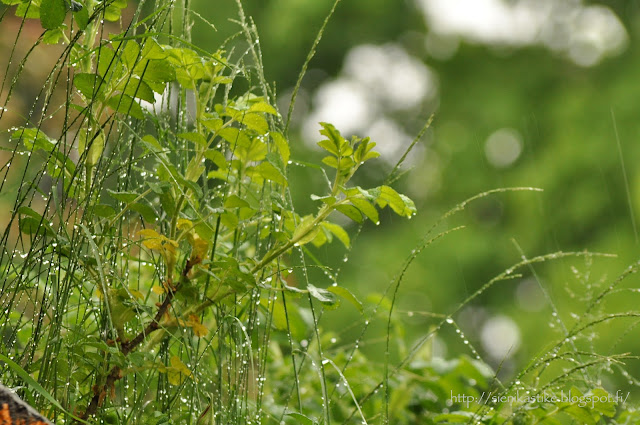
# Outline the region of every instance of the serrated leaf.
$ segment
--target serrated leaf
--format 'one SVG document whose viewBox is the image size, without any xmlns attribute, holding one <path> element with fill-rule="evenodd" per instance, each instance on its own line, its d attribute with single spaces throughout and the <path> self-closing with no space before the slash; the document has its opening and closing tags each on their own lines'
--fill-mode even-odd
<svg viewBox="0 0 640 425">
<path fill-rule="evenodd" d="M 399 215 L 409 217 L 413 216 L 416 211 L 415 205 L 412 200 L 404 195 L 401 195 L 389 186 L 384 185 L 376 189 L 380 191 L 377 197 L 377 203 L 382 207 L 389 205 L 392 209 L 395 212 Z"/>
<path fill-rule="evenodd" d="M 359 223 L 361 223 L 363 219 L 361 212 L 357 208 L 352 205 L 348 205 L 343 204 L 336 206 L 336 210 L 340 212 L 355 221 Z"/>
<path fill-rule="evenodd" d="M 251 139 L 249 146 L 245 147 L 238 144 L 235 150 L 234 149 L 234 154 L 240 159 L 244 161 L 261 161 L 265 158 L 268 151 L 267 144 L 257 138 Z"/>
<path fill-rule="evenodd" d="M 174 68 L 168 60 L 164 59 L 153 59 L 151 60 L 144 60 L 139 62 L 135 67 L 133 72 L 141 77 L 143 81 L 159 83 L 164 87 L 165 83 L 175 80 L 176 76 Z M 149 84 L 156 92 L 162 93 L 162 91 L 158 91 L 156 86 Z"/>
<path fill-rule="evenodd" d="M 89 20 L 89 16 L 88 11 L 86 7 L 82 7 L 78 10 L 74 11 L 73 12 L 74 19 L 79 28 L 79 29 L 83 30 L 85 29 L 87 25 Z M 74 0 L 71 0 L 72 4 L 74 3 Z"/>
<path fill-rule="evenodd" d="M 63 22 L 67 12 L 67 8 L 65 4 L 65 0 L 42 0 L 40 7 L 40 21 L 43 28 L 51 30 L 59 27 Z"/>
<path fill-rule="evenodd" d="M 337 169 L 338 167 L 338 161 L 336 158 L 336 157 L 331 156 L 327 156 L 322 159 L 322 161 L 323 163 L 333 168 Z"/>
<path fill-rule="evenodd" d="M 225 199 L 224 207 L 227 208 L 250 207 L 249 203 L 245 200 L 234 194 L 229 196 L 228 196 L 226 200 Z"/>
<path fill-rule="evenodd" d="M 107 189 L 107 191 L 113 198 L 117 200 L 125 203 L 128 204 L 134 201 L 138 198 L 139 194 L 134 192 L 120 192 Z"/>
<path fill-rule="evenodd" d="M 153 89 L 149 86 L 146 82 L 142 81 L 136 77 L 133 77 L 125 84 L 123 92 L 129 96 L 144 100 L 152 104 L 156 101 Z"/>
<path fill-rule="evenodd" d="M 140 202 L 136 202 L 129 205 L 129 209 L 138 213 L 142 216 L 145 221 L 149 223 L 153 223 L 157 220 L 157 216 L 153 208 L 146 204 Z"/>
<path fill-rule="evenodd" d="M 285 168 L 288 163 L 290 156 L 290 151 L 288 142 L 282 134 L 277 132 L 271 132 L 270 135 L 275 144 L 278 151 L 283 161 Z"/>
<path fill-rule="evenodd" d="M 80 154 L 85 156 L 85 164 L 92 166 L 97 164 L 104 150 L 105 142 L 104 136 L 101 130 L 96 131 L 88 128 L 80 131 L 78 135 L 78 151 Z"/>
<path fill-rule="evenodd" d="M 265 179 L 272 181 L 279 184 L 283 186 L 287 186 L 287 181 L 285 177 L 275 166 L 268 162 L 263 162 L 256 166 L 253 171 Z"/>
<path fill-rule="evenodd" d="M 331 286 L 326 289 L 344 299 L 350 303 L 362 314 L 364 310 L 362 303 L 347 289 L 343 287 L 337 286 Z"/>
<path fill-rule="evenodd" d="M 328 222 L 324 222 L 320 225 L 328 230 L 341 241 L 346 248 L 350 248 L 350 239 L 348 233 L 340 226 L 334 223 Z"/>
<path fill-rule="evenodd" d="M 74 86 L 82 93 L 85 98 L 90 99 L 97 98 L 102 99 L 105 88 L 105 84 L 103 79 L 99 75 L 87 73 L 81 73 L 75 75 L 73 82 Z"/>
<path fill-rule="evenodd" d="M 143 44 L 141 57 L 148 60 L 151 59 L 164 59 L 168 56 L 161 45 L 159 45 L 155 39 L 148 36 L 142 43 Z"/>
<path fill-rule="evenodd" d="M 146 135 L 142 137 L 142 141 L 143 145 L 152 152 L 159 153 L 163 151 L 163 148 L 155 137 L 151 135 Z"/>
<path fill-rule="evenodd" d="M 259 134 L 265 134 L 268 132 L 269 128 L 268 122 L 266 120 L 262 115 L 255 113 L 245 113 L 238 117 L 238 121 L 247 127 L 247 128 L 255 131 Z"/>
<path fill-rule="evenodd" d="M 226 169 L 227 167 L 227 163 L 226 159 L 222 153 L 216 149 L 209 149 L 204 153 L 205 157 L 213 162 L 217 165 L 219 169 Z"/>
<path fill-rule="evenodd" d="M 127 115 L 137 119 L 144 119 L 144 115 L 141 107 L 130 95 L 123 94 L 113 96 L 108 99 L 107 104 L 113 109 L 120 113 Z"/>
<path fill-rule="evenodd" d="M 63 36 L 63 29 L 65 26 L 64 24 L 59 27 L 54 29 L 48 30 L 45 32 L 42 38 L 42 42 L 46 44 L 57 44 L 62 36 Z"/>
<path fill-rule="evenodd" d="M 339 156 L 342 146 L 347 143 L 340 133 L 332 124 L 324 122 L 320 122 L 322 129 L 320 130 L 320 134 L 325 135 L 328 139 L 332 146 L 336 156 Z M 320 146 L 328 150 L 328 144 L 323 145 Z M 319 145 L 324 142 L 318 142 Z"/>
<path fill-rule="evenodd" d="M 589 395 L 592 401 L 592 408 L 599 413 L 608 417 L 613 417 L 616 412 L 616 404 L 613 399 L 608 392 L 601 388 L 596 388 L 591 391 Z"/>
<path fill-rule="evenodd" d="M 326 139 L 317 143 L 317 145 L 324 149 L 328 152 L 337 157 L 339 154 L 338 147 L 331 141 Z"/>
<path fill-rule="evenodd" d="M 97 64 L 98 74 L 107 81 L 110 81 L 114 79 L 119 78 L 122 72 L 122 67 L 115 55 L 115 52 L 110 48 L 106 46 L 99 47 L 96 57 L 98 61 Z"/>
<path fill-rule="evenodd" d="M 270 114 L 275 115 L 277 115 L 277 112 L 275 108 L 266 102 L 262 101 L 264 102 L 257 102 L 252 104 L 249 109 L 250 112 L 261 112 Z"/>
<path fill-rule="evenodd" d="M 374 206 L 364 199 L 358 198 L 351 198 L 350 201 L 354 206 L 375 224 L 379 224 L 379 217 L 378 212 Z"/>
<path fill-rule="evenodd" d="M 202 134 L 194 132 L 190 132 L 186 133 L 179 133 L 177 136 L 183 139 L 185 139 L 193 142 L 203 147 L 206 147 L 208 143 L 204 136 Z"/>
</svg>

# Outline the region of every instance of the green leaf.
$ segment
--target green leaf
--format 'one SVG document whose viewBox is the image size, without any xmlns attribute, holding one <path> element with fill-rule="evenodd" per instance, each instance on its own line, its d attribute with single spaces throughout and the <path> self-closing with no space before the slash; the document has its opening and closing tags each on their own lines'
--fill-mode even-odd
<svg viewBox="0 0 640 425">
<path fill-rule="evenodd" d="M 301 424 L 302 425 L 316 425 L 317 423 L 303 414 L 296 412 L 290 412 L 292 413 L 287 413 L 286 416 L 289 416 L 295 419 L 296 419 L 297 423 Z"/>
<path fill-rule="evenodd" d="M 371 140 L 367 137 L 360 141 L 354 153 L 354 158 L 357 163 L 362 163 L 370 159 L 379 157 L 381 155 L 377 152 L 371 151 L 377 144 L 369 141 Z"/>
<path fill-rule="evenodd" d="M 92 166 L 97 164 L 104 150 L 105 140 L 102 130 L 95 131 L 95 130 L 85 128 L 80 131 L 78 135 L 78 151 L 81 155 L 85 155 L 86 164 Z"/>
<path fill-rule="evenodd" d="M 183 139 L 185 139 L 193 142 L 203 147 L 205 147 L 208 145 L 207 141 L 203 135 L 199 133 L 193 132 L 189 132 L 187 133 L 179 133 L 177 136 Z"/>
<path fill-rule="evenodd" d="M 262 101 L 263 102 L 257 102 L 252 104 L 249 109 L 250 112 L 261 112 L 270 114 L 275 115 L 277 115 L 277 112 L 275 108 L 266 102 Z"/>
<path fill-rule="evenodd" d="M 227 208 L 250 207 L 250 204 L 245 200 L 234 194 L 229 196 L 228 196 L 224 203 L 224 207 Z"/>
<path fill-rule="evenodd" d="M 248 146 L 243 146 L 238 143 L 235 150 L 234 149 L 234 154 L 240 159 L 244 161 L 259 161 L 263 160 L 268 152 L 268 149 L 266 144 L 257 137 L 253 138 Z"/>
<path fill-rule="evenodd" d="M 614 399 L 608 392 L 601 388 L 595 388 L 590 392 L 589 396 L 591 397 L 592 403 L 591 403 L 594 410 L 608 417 L 613 417 L 616 412 L 616 404 L 614 401 Z"/>
<path fill-rule="evenodd" d="M 146 181 L 147 185 L 151 188 L 151 190 L 157 194 L 161 195 L 166 193 L 170 191 L 171 187 L 171 184 L 167 182 L 163 182 L 155 183 L 157 182 Z"/>
<path fill-rule="evenodd" d="M 322 129 L 320 130 L 320 134 L 325 135 L 330 143 L 325 143 L 325 141 L 320 142 L 317 144 L 333 153 L 337 156 L 339 156 L 342 150 L 343 146 L 347 143 L 340 133 L 332 124 L 324 122 L 320 122 Z M 332 147 L 332 151 L 328 148 L 331 143 Z"/>
<path fill-rule="evenodd" d="M 134 192 L 119 192 L 108 189 L 107 190 L 107 191 L 111 196 L 117 200 L 125 203 L 128 204 L 133 202 L 138 198 L 139 194 Z"/>
<path fill-rule="evenodd" d="M 26 1 L 18 4 L 15 13 L 16 16 L 31 19 L 40 19 L 40 6 L 36 4 L 32 1 Z"/>
<path fill-rule="evenodd" d="M 219 130 L 218 135 L 228 142 L 232 147 L 242 146 L 246 148 L 251 145 L 251 140 L 248 136 L 246 132 L 234 127 L 227 127 Z M 266 147 L 265 149 L 265 156 L 266 154 Z"/>
<path fill-rule="evenodd" d="M 124 64 L 128 69 L 132 70 L 135 66 L 141 57 L 141 48 L 135 41 L 131 40 L 127 40 L 119 43 L 120 44 L 121 58 Z M 118 50 L 116 43 L 113 43 L 116 50 Z"/>
<path fill-rule="evenodd" d="M 328 230 L 341 241 L 346 248 L 349 248 L 350 244 L 350 239 L 348 233 L 340 226 L 336 224 L 329 222 L 324 222 L 320 225 Z"/>
<path fill-rule="evenodd" d="M 576 404 L 568 404 L 563 411 L 577 420 L 579 424 L 588 425 L 595 425 L 598 421 L 600 415 L 595 415 L 599 417 L 594 419 L 594 414 L 587 409 Z"/>
<path fill-rule="evenodd" d="M 364 313 L 364 309 L 362 303 L 347 289 L 343 287 L 337 286 L 331 286 L 326 289 L 330 292 L 341 297 L 350 303 L 362 314 Z"/>
<path fill-rule="evenodd" d="M 55 148 L 55 141 L 51 139 L 41 130 L 34 128 L 24 128 L 14 131 L 11 138 L 16 141 L 22 141 L 22 142 L 27 150 L 32 151 L 43 150 L 48 153 L 53 151 Z"/>
<path fill-rule="evenodd" d="M 338 167 L 338 161 L 336 158 L 336 157 L 331 156 L 327 156 L 322 159 L 322 161 L 323 163 L 333 168 L 337 169 Z"/>
<path fill-rule="evenodd" d="M 205 157 L 213 162 L 221 169 L 226 169 L 227 167 L 227 162 L 225 156 L 219 150 L 215 149 L 208 149 L 205 153 Z"/>
<path fill-rule="evenodd" d="M 136 212 L 140 214 L 146 222 L 151 223 L 155 223 L 158 217 L 157 217 L 156 213 L 153 208 L 148 205 L 140 202 L 136 202 L 129 205 L 129 209 Z"/>
<path fill-rule="evenodd" d="M 167 59 L 155 59 L 153 60 L 144 60 L 139 62 L 134 69 L 134 73 L 142 78 L 142 80 L 148 83 L 156 92 L 161 93 L 164 91 L 164 87 L 167 82 L 174 81 L 176 77 L 175 69 Z"/>
<path fill-rule="evenodd" d="M 114 216 L 115 216 L 116 212 L 114 208 L 110 205 L 106 204 L 96 204 L 93 208 L 93 214 L 94 214 L 100 217 L 107 218 Z"/>
<path fill-rule="evenodd" d="M 316 144 L 333 155 L 337 157 L 339 154 L 338 148 L 332 141 L 324 139 Z"/>
<path fill-rule="evenodd" d="M 54 29 L 48 30 L 45 32 L 42 39 L 43 43 L 48 44 L 57 44 L 62 36 L 63 36 L 63 29 L 65 26 L 64 24 L 59 27 Z"/>
<path fill-rule="evenodd" d="M 375 224 L 379 224 L 379 217 L 378 212 L 375 207 L 366 200 L 361 198 L 351 198 L 350 201 L 354 206 Z"/>
<path fill-rule="evenodd" d="M 86 7 L 82 7 L 80 10 L 73 12 L 74 19 L 79 28 L 79 29 L 84 30 L 87 26 L 89 19 L 88 11 Z"/>
<path fill-rule="evenodd" d="M 164 59 L 168 56 L 161 45 L 159 45 L 155 39 L 151 37 L 146 37 L 142 43 L 142 53 L 141 57 L 145 59 Z"/>
<path fill-rule="evenodd" d="M 149 86 L 146 82 L 142 81 L 136 77 L 133 77 L 129 80 L 124 82 L 124 88 L 123 92 L 129 96 L 144 100 L 152 104 L 156 101 L 153 89 Z"/>
<path fill-rule="evenodd" d="M 110 97 L 106 103 L 112 108 L 118 112 L 141 120 L 145 118 L 141 107 L 131 96 L 124 94 L 120 94 Z"/>
<path fill-rule="evenodd" d="M 104 81 L 99 75 L 87 73 L 81 73 L 75 75 L 73 82 L 74 86 L 88 99 L 98 98 L 102 98 L 104 93 L 105 85 Z"/>
<path fill-rule="evenodd" d="M 142 137 L 142 142 L 145 147 L 150 151 L 155 153 L 159 153 L 163 151 L 163 148 L 155 137 L 151 135 L 144 135 L 146 136 Z"/>
<path fill-rule="evenodd" d="M 287 186 L 287 181 L 285 177 L 275 166 L 268 162 L 263 162 L 256 166 L 253 171 L 265 179 L 272 181 L 279 184 L 283 186 Z"/>
<path fill-rule="evenodd" d="M 290 151 L 288 142 L 282 134 L 277 132 L 270 132 L 270 135 L 275 144 L 278 151 L 282 159 L 285 166 L 287 165 L 290 157 Z"/>
<path fill-rule="evenodd" d="M 343 204 L 336 206 L 336 210 L 340 212 L 355 221 L 359 223 L 361 223 L 363 219 L 361 212 L 357 208 L 352 205 L 348 205 Z"/>
<path fill-rule="evenodd" d="M 40 19 L 42 27 L 49 30 L 57 28 L 62 25 L 67 12 L 67 8 L 65 4 L 65 0 L 42 0 L 40 8 Z"/>
<path fill-rule="evenodd" d="M 374 190 L 378 193 L 376 201 L 382 207 L 389 205 L 393 211 L 402 216 L 410 217 L 414 215 L 416 211 L 415 205 L 411 199 L 398 193 L 389 186 L 384 185 Z"/>
<path fill-rule="evenodd" d="M 315 218 L 311 215 L 307 215 L 302 219 L 293 232 L 292 239 L 296 239 L 301 238 L 295 242 L 299 245 L 303 245 L 312 241 L 320 230 L 320 227 L 317 226 L 313 228 L 310 227 Z"/>
<path fill-rule="evenodd" d="M 110 48 L 106 46 L 101 46 L 98 51 L 96 57 L 98 61 L 97 64 L 98 73 L 105 81 L 111 81 L 119 78 L 122 73 L 122 67 L 115 55 L 115 52 Z"/>
<path fill-rule="evenodd" d="M 334 294 L 328 290 L 316 287 L 312 284 L 308 284 L 307 288 L 311 296 L 321 302 L 325 307 L 334 308 L 338 306 L 338 300 Z"/>
<path fill-rule="evenodd" d="M 126 6 L 127 1 L 121 1 L 115 0 L 117 1 L 110 2 L 104 11 L 104 19 L 108 21 L 115 22 L 119 20 L 121 16 L 123 10 Z"/>
<path fill-rule="evenodd" d="M 55 235 L 55 233 L 46 219 L 41 215 L 29 207 L 23 206 L 18 209 L 18 213 L 21 214 L 19 218 L 19 228 L 23 233 L 31 235 L 40 233 L 44 230 L 48 235 Z"/>
</svg>

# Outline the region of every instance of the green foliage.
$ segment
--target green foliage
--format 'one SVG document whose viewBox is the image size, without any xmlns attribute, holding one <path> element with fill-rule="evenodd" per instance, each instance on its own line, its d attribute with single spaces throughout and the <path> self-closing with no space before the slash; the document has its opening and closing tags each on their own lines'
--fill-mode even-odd
<svg viewBox="0 0 640 425">
<path fill-rule="evenodd" d="M 61 106 L 48 95 L 38 124 L 27 119 L 11 136 L 12 162 L 23 168 L 0 258 L 2 340 L 0 346 L 3 381 L 22 382 L 49 405 L 59 422 L 83 421 L 105 423 L 248 423 L 429 423 L 596 423 L 609 420 L 630 424 L 638 414 L 623 409 L 600 384 L 601 371 L 630 357 L 626 355 L 598 355 L 590 345 L 590 329 L 611 321 L 637 319 L 636 312 L 608 315 L 596 308 L 636 266 L 591 298 L 591 306 L 511 383 L 502 381 L 463 334 L 453 316 L 490 288 L 539 263 L 569 257 L 592 258 L 594 254 L 561 252 L 523 260 L 474 291 L 452 314 L 433 313 L 434 323 L 410 349 L 405 346 L 405 326 L 393 308 L 406 271 L 420 252 L 458 228 L 443 231 L 437 226 L 473 201 L 508 189 L 483 193 L 460 204 L 444 215 L 410 254 L 384 294 L 354 294 L 334 269 L 321 262 L 322 249 L 349 250 L 366 219 L 378 226 L 382 209 L 406 219 L 416 215 L 415 202 L 386 184 L 365 188 L 353 183 L 362 165 L 380 156 L 370 138 L 344 138 L 332 124 L 321 123 L 322 166 L 308 166 L 327 180 L 325 189 L 304 189 L 315 205 L 314 213 L 302 215 L 292 200 L 292 168 L 304 165 L 293 160 L 287 127 L 276 107 L 274 91 L 265 83 L 255 29 L 239 16 L 249 49 L 241 54 L 219 50 L 209 54 L 170 32 L 163 22 L 183 17 L 171 2 L 159 4 L 151 15 L 142 18 L 143 5 L 136 11 L 133 26 L 106 37 L 102 21 L 120 22 L 127 1 L 2 0 L 21 17 L 41 20 L 45 43 L 67 43 L 68 61 L 61 59 L 45 83 L 48 92 L 63 91 Z M 433 339 L 450 329 L 457 333 L 473 357 L 455 354 L 450 361 L 434 355 Z M 326 329 L 321 319 L 338 308 L 358 317 L 338 333 Z M 364 337 L 371 324 L 386 325 L 384 363 L 365 346 L 381 343 Z M 553 400 L 522 400 L 518 394 L 552 394 Z M 570 391 L 586 404 L 563 400 L 563 391 Z M 71 75 L 66 87 L 55 78 L 56 72 Z M 354 338 L 347 334 L 355 326 L 361 327 Z"/>
</svg>

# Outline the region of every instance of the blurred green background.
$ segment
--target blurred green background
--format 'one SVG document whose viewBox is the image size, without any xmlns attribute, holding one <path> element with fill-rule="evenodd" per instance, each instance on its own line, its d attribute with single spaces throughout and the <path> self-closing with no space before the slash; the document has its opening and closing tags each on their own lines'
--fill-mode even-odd
<svg viewBox="0 0 640 425">
<path fill-rule="evenodd" d="M 463 224 L 466 228 L 442 239 L 422 253 L 401 284 L 396 312 L 407 327 L 407 344 L 426 332 L 433 321 L 424 312 L 449 313 L 472 292 L 521 259 L 558 251 L 594 251 L 615 254 L 617 258 L 560 260 L 522 270 L 524 277 L 497 284 L 455 317 L 471 342 L 494 367 L 506 358 L 501 371 L 507 375 L 544 350 L 549 338 L 560 338 L 562 325 L 552 314 L 555 308 L 567 328 L 587 308 L 588 298 L 610 283 L 638 257 L 638 222 L 640 218 L 640 175 L 637 164 L 640 153 L 640 79 L 640 1 L 417 0 L 344 0 L 339 4 L 312 61 L 298 98 L 291 137 L 297 159 L 319 162 L 314 145 L 319 139 L 317 121 L 331 121 L 344 133 L 372 136 L 388 160 L 368 170 L 368 178 L 379 183 L 433 112 L 435 122 L 408 159 L 407 172 L 396 185 L 415 200 L 420 214 L 408 222 L 384 214 L 381 227 L 365 226 L 345 264 L 343 248 L 336 243 L 320 252 L 322 260 L 342 269 L 339 280 L 363 299 L 373 292 L 383 292 L 413 248 L 441 214 L 473 194 L 500 187 L 531 186 L 545 191 L 498 194 L 478 201 L 461 214 L 441 225 L 441 230 Z M 244 0 L 245 13 L 254 19 L 259 31 L 267 80 L 275 82 L 281 113 L 286 114 L 291 89 L 314 38 L 333 2 L 329 0 Z M 195 0 L 194 8 L 216 26 L 217 32 L 201 22 L 194 25 L 194 44 L 213 47 L 240 29 L 226 18 L 235 14 L 236 2 Z M 635 323 L 627 322 L 593 329 L 600 335 L 592 342 L 604 353 L 640 351 Z M 323 182 L 313 170 L 294 167 L 293 189 L 303 213 L 316 208 L 308 197 L 308 186 L 319 187 Z M 469 351 L 451 329 L 442 333 L 436 348 L 445 356 Z M 609 298 L 604 311 L 626 311 L 637 307 L 638 294 L 626 291 Z M 358 315 L 346 308 L 326 314 L 325 326 L 341 329 Z M 364 348 L 371 354 L 382 352 L 382 343 L 373 329 Z M 637 279 L 629 278 L 621 286 L 637 288 Z M 345 339 L 354 338 L 360 330 L 344 330 Z M 630 371 L 640 372 L 640 365 L 629 363 Z M 242 51 L 244 46 L 230 42 L 229 47 Z M 319 274 L 315 283 L 330 283 Z M 580 283 L 578 273 L 590 273 Z"/>
</svg>

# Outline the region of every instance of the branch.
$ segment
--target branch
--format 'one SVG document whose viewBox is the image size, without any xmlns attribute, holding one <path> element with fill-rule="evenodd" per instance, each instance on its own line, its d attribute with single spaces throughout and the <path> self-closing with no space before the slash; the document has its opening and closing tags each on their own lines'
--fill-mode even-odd
<svg viewBox="0 0 640 425">
<path fill-rule="evenodd" d="M 121 353 L 126 356 L 137 348 L 146 338 L 160 327 L 160 322 L 162 318 L 167 312 L 176 293 L 189 279 L 188 275 L 194 266 L 202 261 L 197 256 L 196 258 L 187 260 L 186 264 L 181 274 L 180 282 L 173 288 L 170 281 L 168 284 L 169 290 L 163 302 L 159 307 L 154 317 L 141 332 L 129 341 L 121 343 L 120 348 Z M 98 409 L 102 404 L 107 393 L 123 375 L 122 370 L 119 366 L 113 366 L 109 373 L 103 386 L 96 385 L 93 390 L 94 394 L 84 413 L 78 416 L 84 421 L 96 413 Z M 74 423 L 81 423 L 77 421 Z"/>
</svg>

